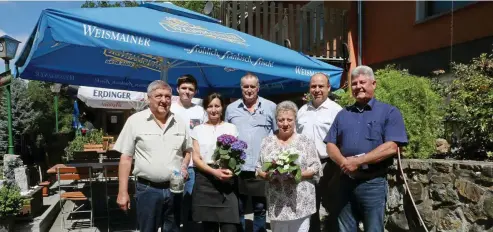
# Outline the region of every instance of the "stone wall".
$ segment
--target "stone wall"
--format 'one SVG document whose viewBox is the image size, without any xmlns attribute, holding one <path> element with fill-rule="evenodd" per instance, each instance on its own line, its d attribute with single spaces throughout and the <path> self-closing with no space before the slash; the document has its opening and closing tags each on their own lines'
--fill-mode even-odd
<svg viewBox="0 0 493 232">
<path fill-rule="evenodd" d="M 403 160 L 402 165 L 406 175 L 411 194 L 429 231 L 440 231 L 475 232 L 484 231 L 493 232 L 493 162 L 484 162 L 441 160 Z M 388 177 L 389 183 L 389 189 L 386 214 L 387 218 L 386 227 L 387 231 L 424 231 L 420 226 L 419 221 L 409 197 L 405 191 L 400 171 L 394 166 Z"/>
</svg>

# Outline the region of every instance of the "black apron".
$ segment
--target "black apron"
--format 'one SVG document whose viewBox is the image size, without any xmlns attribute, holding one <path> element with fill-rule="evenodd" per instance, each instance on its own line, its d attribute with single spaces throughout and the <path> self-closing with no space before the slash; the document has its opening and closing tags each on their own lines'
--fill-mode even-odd
<svg viewBox="0 0 493 232">
<path fill-rule="evenodd" d="M 196 169 L 196 173 L 195 182 L 192 194 L 192 217 L 194 221 L 233 223 L 237 224 L 240 223 L 238 203 L 238 199 L 236 194 L 234 181 L 232 180 L 228 182 L 223 182 L 217 179 L 213 176 Z"/>
</svg>

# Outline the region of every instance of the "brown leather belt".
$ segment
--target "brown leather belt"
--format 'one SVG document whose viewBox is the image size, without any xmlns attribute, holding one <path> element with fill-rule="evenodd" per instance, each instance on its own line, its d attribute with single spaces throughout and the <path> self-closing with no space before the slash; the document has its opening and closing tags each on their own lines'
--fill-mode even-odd
<svg viewBox="0 0 493 232">
<path fill-rule="evenodd" d="M 138 177 L 137 180 L 137 182 L 142 184 L 147 185 L 154 188 L 162 189 L 166 189 L 170 187 L 170 183 L 169 181 L 163 182 L 154 182 Z"/>
</svg>

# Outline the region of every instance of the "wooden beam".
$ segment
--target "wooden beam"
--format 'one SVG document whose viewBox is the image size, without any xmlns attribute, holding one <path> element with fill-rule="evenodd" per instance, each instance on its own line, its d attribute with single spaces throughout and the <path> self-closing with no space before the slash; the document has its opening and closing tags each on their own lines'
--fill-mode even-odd
<svg viewBox="0 0 493 232">
<path fill-rule="evenodd" d="M 270 29 L 269 27 L 270 32 L 270 36 L 269 40 L 274 43 L 275 43 L 276 40 L 275 35 L 275 4 L 273 1 L 270 6 Z"/>
</svg>

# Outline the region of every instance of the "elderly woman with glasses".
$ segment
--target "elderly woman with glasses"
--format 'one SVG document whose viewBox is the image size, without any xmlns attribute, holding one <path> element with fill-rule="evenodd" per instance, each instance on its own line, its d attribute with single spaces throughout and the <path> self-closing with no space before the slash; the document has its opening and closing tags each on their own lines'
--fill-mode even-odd
<svg viewBox="0 0 493 232">
<path fill-rule="evenodd" d="M 318 180 L 322 174 L 321 164 L 316 151 L 314 142 L 304 135 L 296 134 L 296 117 L 298 109 L 294 102 L 289 101 L 285 101 L 277 105 L 276 112 L 276 119 L 279 130 L 277 134 L 268 137 L 263 140 L 261 147 L 260 157 L 257 166 L 257 175 L 262 178 L 268 181 L 268 187 L 266 191 L 268 210 L 268 214 L 273 232 L 304 232 L 309 230 L 310 216 L 316 212 L 316 199 L 314 182 Z M 296 162 L 300 167 L 301 171 L 301 181 L 297 182 L 292 178 L 283 179 L 277 178 L 262 169 L 265 163 L 276 159 L 284 151 L 296 152 L 299 156 Z"/>
</svg>

